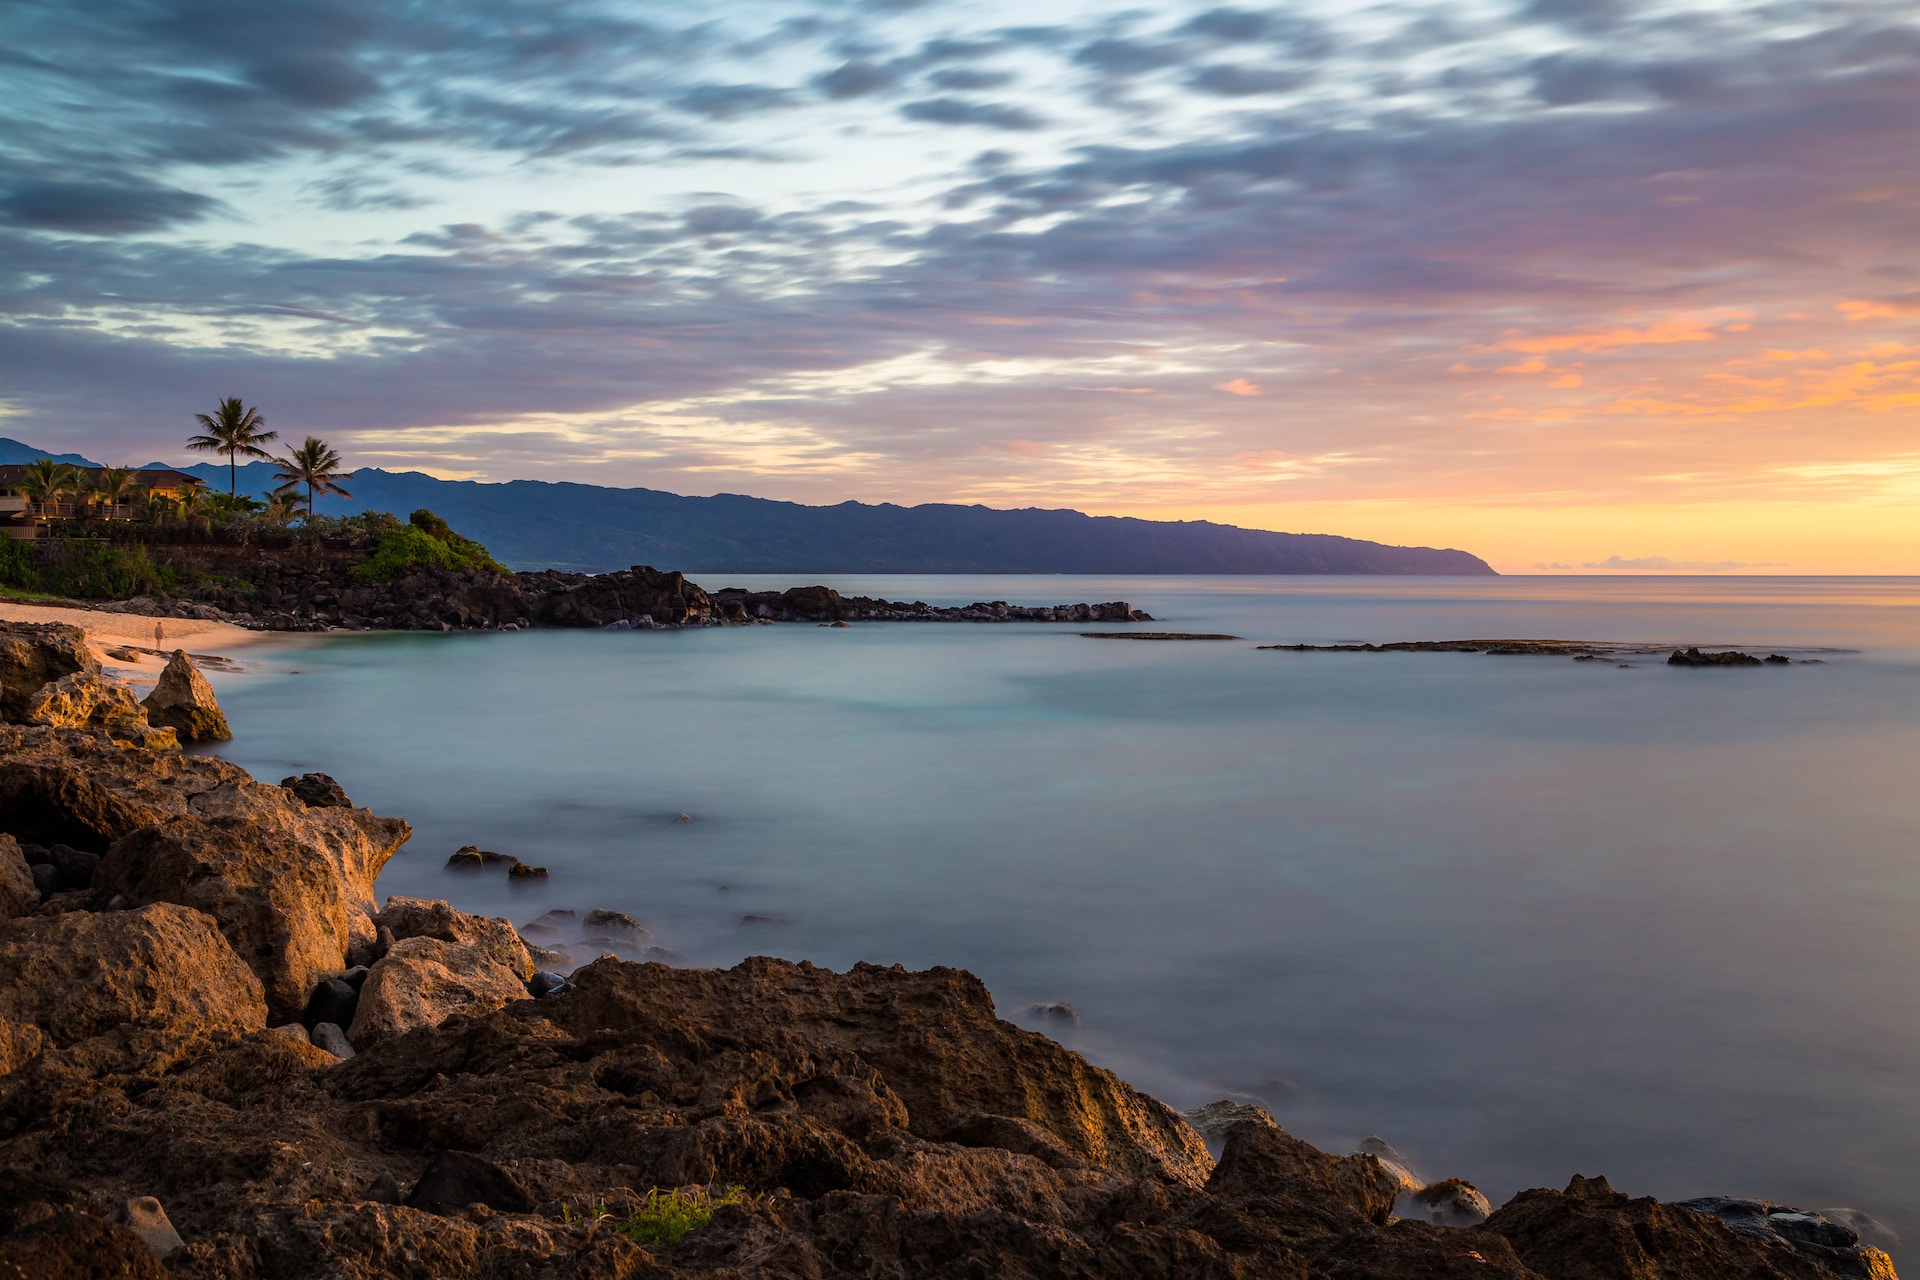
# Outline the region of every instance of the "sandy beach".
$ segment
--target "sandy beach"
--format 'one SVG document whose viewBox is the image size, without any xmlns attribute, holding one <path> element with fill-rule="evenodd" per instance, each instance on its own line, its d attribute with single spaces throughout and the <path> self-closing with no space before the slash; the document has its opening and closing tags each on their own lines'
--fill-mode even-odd
<svg viewBox="0 0 1920 1280">
<path fill-rule="evenodd" d="M 140 650 L 158 650 L 170 655 L 175 648 L 185 648 L 195 659 L 234 658 L 238 651 L 289 638 L 285 634 L 250 630 L 222 622 L 167 618 L 65 607 L 0 602 L 0 620 L 38 623 L 61 622 L 78 626 L 86 632 L 89 644 L 109 674 L 133 686 L 152 685 L 166 663 L 166 656 Z M 133 661 L 108 656 L 108 649 L 123 649 L 129 645 L 137 652 Z M 245 669 L 237 665 L 202 662 L 203 669 L 237 671 Z M 156 641 L 156 623 L 163 629 Z"/>
</svg>

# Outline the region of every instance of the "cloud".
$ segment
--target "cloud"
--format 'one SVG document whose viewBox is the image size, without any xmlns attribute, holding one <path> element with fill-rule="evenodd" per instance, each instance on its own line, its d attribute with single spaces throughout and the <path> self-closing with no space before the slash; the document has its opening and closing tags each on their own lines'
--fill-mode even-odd
<svg viewBox="0 0 1920 1280">
<path fill-rule="evenodd" d="M 891 87 L 901 79 L 898 68 L 880 65 L 865 59 L 847 61 L 831 71 L 814 78 L 816 86 L 831 99 L 841 100 L 863 97 Z"/>
<path fill-rule="evenodd" d="M 901 106 L 900 113 L 911 120 L 948 125 L 967 125 L 1014 131 L 1031 131 L 1041 129 L 1046 121 L 1022 107 L 949 97 L 941 97 L 910 102 Z"/>
<path fill-rule="evenodd" d="M 219 202 L 206 195 L 134 179 L 110 181 L 27 180 L 0 185 L 0 224 L 94 235 L 112 236 L 154 231 L 177 224 L 196 221 L 219 209 Z"/>
<path fill-rule="evenodd" d="M 1626 558 L 1616 554 L 1603 561 L 1586 563 L 1580 567 L 1592 570 L 1627 571 L 1678 571 L 1715 572 L 1762 568 L 1777 568 L 1785 566 L 1777 563 L 1761 563 L 1734 561 L 1677 561 L 1664 556 Z M 1544 565 L 1536 567 L 1549 568 L 1569 568 L 1563 565 Z"/>
</svg>

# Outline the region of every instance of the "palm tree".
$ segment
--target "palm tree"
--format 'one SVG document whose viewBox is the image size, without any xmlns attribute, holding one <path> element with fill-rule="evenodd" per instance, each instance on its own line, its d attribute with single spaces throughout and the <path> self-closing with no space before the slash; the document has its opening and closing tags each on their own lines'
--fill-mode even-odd
<svg viewBox="0 0 1920 1280">
<path fill-rule="evenodd" d="M 277 438 L 277 432 L 262 430 L 266 423 L 257 409 L 245 406 L 239 397 L 229 397 L 222 400 L 215 415 L 196 414 L 195 418 L 205 429 L 205 434 L 190 437 L 186 447 L 193 450 L 221 453 L 228 457 L 230 466 L 230 494 L 237 493 L 237 455 L 271 460 L 271 454 L 261 446 Z"/>
<path fill-rule="evenodd" d="M 279 489 L 288 490 L 304 484 L 307 491 L 307 515 L 312 519 L 316 493 L 329 493 L 344 497 L 351 497 L 350 493 L 336 483 L 353 473 L 339 470 L 342 460 L 337 452 L 320 439 L 309 436 L 301 446 L 279 461 L 281 469 L 276 477 L 280 482 Z"/>
<path fill-rule="evenodd" d="M 108 505 L 108 520 L 118 517 L 122 506 L 130 503 L 140 489 L 134 472 L 127 468 L 109 467 L 91 475 L 91 490 Z"/>
<path fill-rule="evenodd" d="M 76 478 L 72 467 L 43 458 L 28 464 L 19 486 L 36 507 L 38 518 L 43 521 L 48 518 L 48 508 L 59 500 L 60 496 L 77 491 Z"/>
<path fill-rule="evenodd" d="M 188 529 L 197 528 L 210 533 L 214 506 L 212 498 L 200 485 L 187 487 L 172 504 L 172 512 Z"/>
</svg>

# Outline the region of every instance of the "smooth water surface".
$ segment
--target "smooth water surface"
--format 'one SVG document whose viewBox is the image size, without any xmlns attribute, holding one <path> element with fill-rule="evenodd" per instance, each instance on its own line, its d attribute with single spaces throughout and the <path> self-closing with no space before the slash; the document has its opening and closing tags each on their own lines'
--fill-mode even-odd
<svg viewBox="0 0 1920 1280">
<path fill-rule="evenodd" d="M 1004 1016 L 1047 1031 L 1178 1107 L 1226 1096 L 1260 1099 L 1291 1129 L 1333 1151 L 1381 1133 L 1430 1176 L 1467 1176 L 1498 1202 L 1517 1189 L 1600 1173 L 1637 1195 L 1754 1194 L 1811 1207 L 1852 1204 L 1920 1236 L 1910 1177 L 1920 1166 L 1920 790 L 1920 579 L 1095 579 L 833 578 L 840 590 L 943 603 L 1131 600 L 1168 629 L 1234 632 L 1245 642 L 1153 643 L 1082 639 L 1071 625 L 784 625 L 691 631 L 339 636 L 271 659 L 277 675 L 215 678 L 238 737 L 224 753 L 266 779 L 321 768 L 377 812 L 408 817 L 418 834 L 381 877 L 382 893 L 426 894 L 525 922 L 552 906 L 628 910 L 687 964 L 729 964 L 747 955 L 968 967 L 987 981 Z M 1517 657 L 1259 652 L 1254 643 L 1468 637 L 1727 643 L 1824 657 L 1822 665 L 1710 670 Z M 470 842 L 550 867 L 552 879 L 528 889 L 443 870 L 448 852 Z M 1021 1013 L 1037 1001 L 1071 1002 L 1079 1029 Z M 691 574 L 708 587 L 786 585 L 740 576 Z"/>
</svg>

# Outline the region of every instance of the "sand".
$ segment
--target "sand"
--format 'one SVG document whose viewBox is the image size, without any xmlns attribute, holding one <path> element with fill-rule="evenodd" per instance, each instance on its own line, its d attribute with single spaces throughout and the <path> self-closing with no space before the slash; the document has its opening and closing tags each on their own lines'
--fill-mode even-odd
<svg viewBox="0 0 1920 1280">
<path fill-rule="evenodd" d="M 0 602 L 0 621 L 61 622 L 81 626 L 107 674 L 138 688 L 155 682 L 167 659 L 153 652 L 138 652 L 132 660 L 109 657 L 107 651 L 125 645 L 140 650 L 160 650 L 169 656 L 175 648 L 184 648 L 195 658 L 232 658 L 237 650 L 289 640 L 286 634 L 255 631 L 221 622 L 166 618 L 64 607 Z M 236 672 L 247 670 L 242 664 L 201 662 L 202 670 Z M 156 644 L 155 623 L 163 628 L 163 638 Z"/>
</svg>

